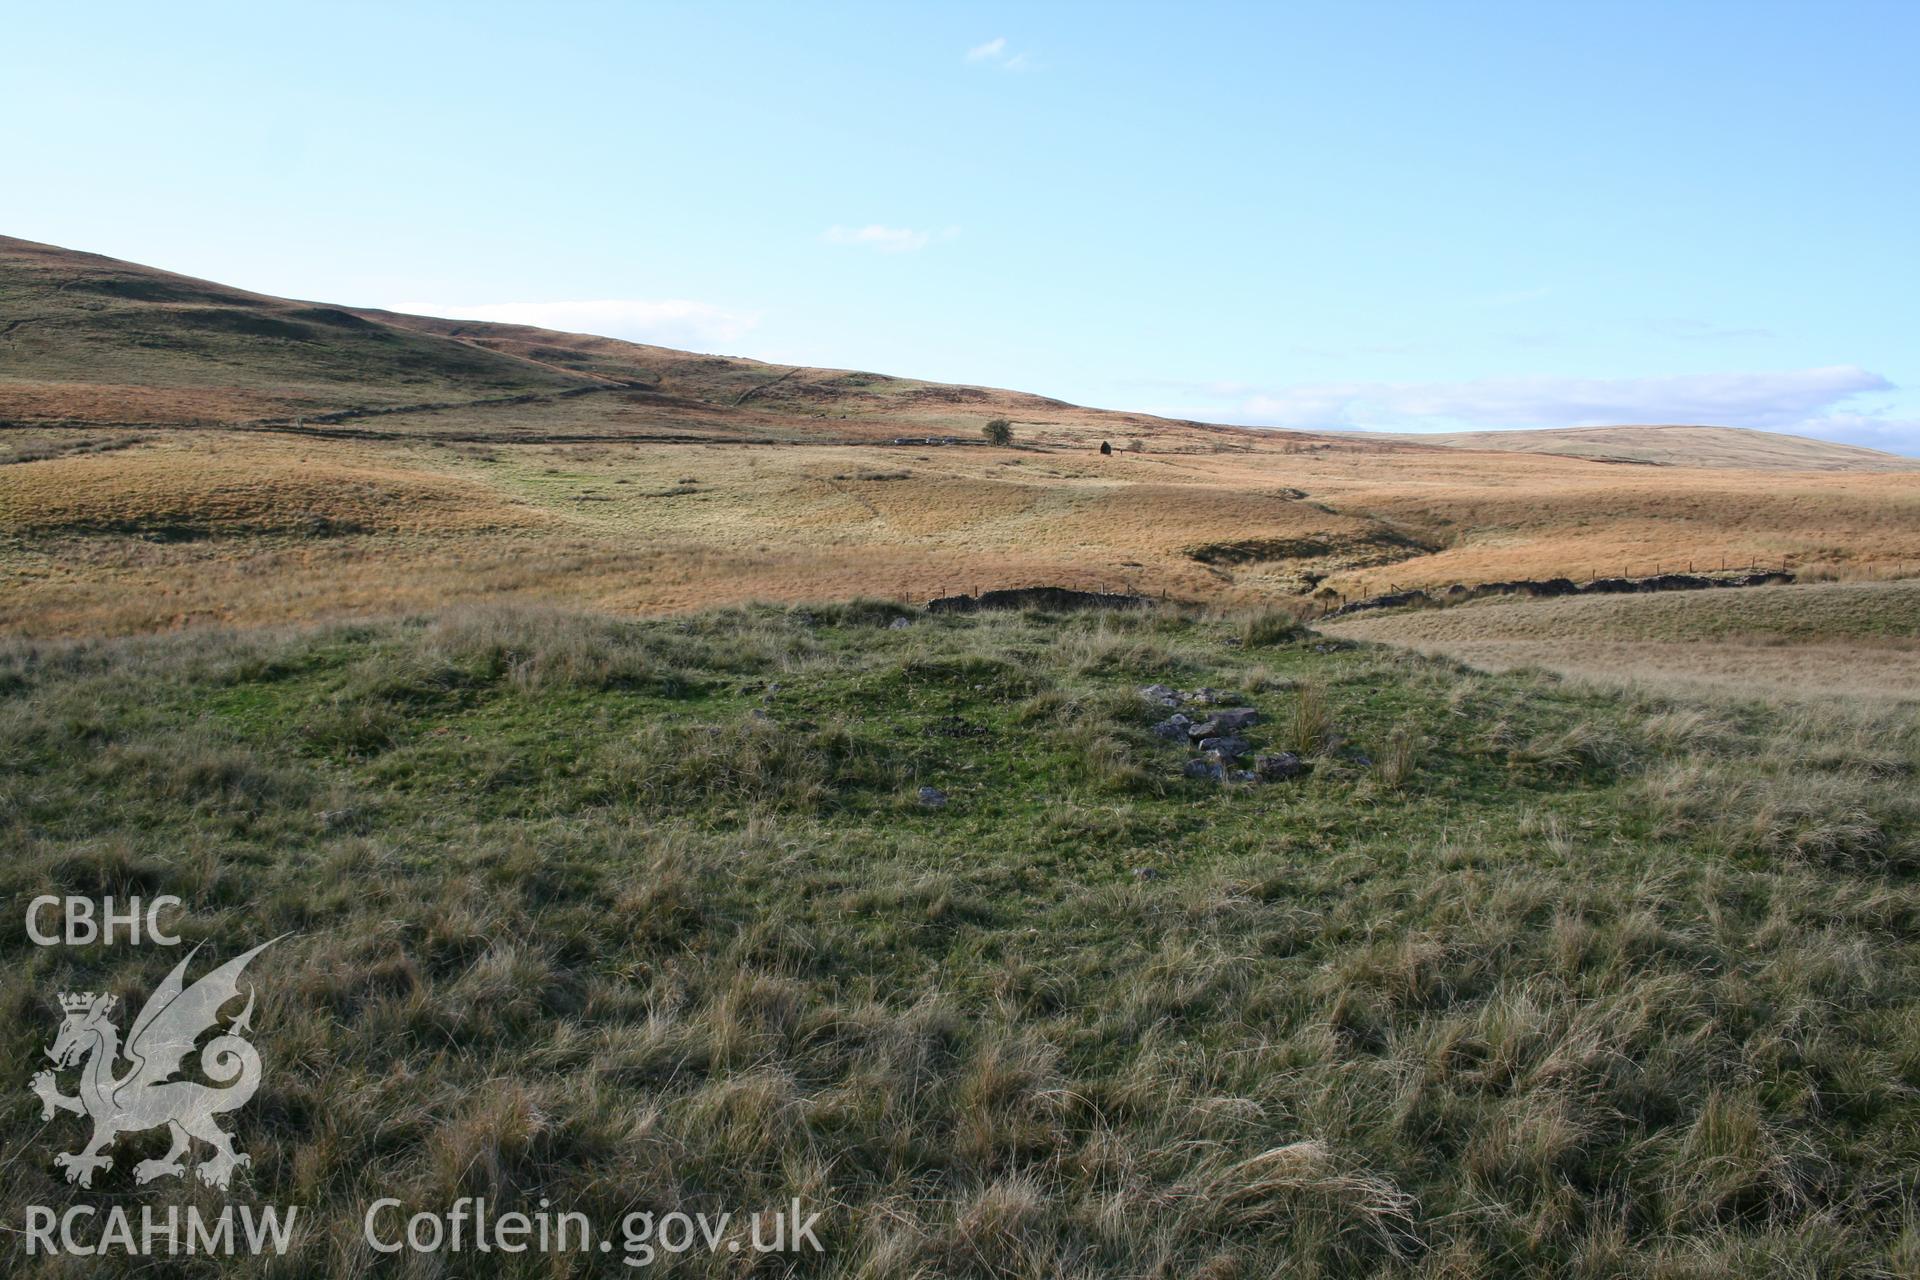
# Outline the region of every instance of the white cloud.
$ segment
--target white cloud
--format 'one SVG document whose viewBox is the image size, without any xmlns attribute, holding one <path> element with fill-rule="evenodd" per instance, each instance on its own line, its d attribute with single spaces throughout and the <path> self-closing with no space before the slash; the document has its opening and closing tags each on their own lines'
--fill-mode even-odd
<svg viewBox="0 0 1920 1280">
<path fill-rule="evenodd" d="M 1538 376 L 1427 383 L 1350 382 L 1299 385 L 1262 392 L 1245 398 L 1236 408 L 1241 417 L 1277 425 L 1448 429 L 1463 425 L 1491 428 L 1551 427 L 1643 423 L 1715 424 L 1777 429 L 1799 424 L 1858 394 L 1893 390 L 1886 378 L 1857 366 L 1837 366 L 1784 372 L 1704 374 L 1608 379 Z"/>
<path fill-rule="evenodd" d="M 1000 36 L 966 50 L 965 58 L 966 62 L 991 65 L 1007 71 L 1029 70 L 1033 65 L 1027 52 L 1012 52 L 1006 37 Z"/>
<path fill-rule="evenodd" d="M 1197 395 L 1217 395 L 1231 402 L 1163 410 L 1174 415 L 1291 428 L 1366 428 L 1401 431 L 1564 427 L 1633 424 L 1696 424 L 1735 426 L 1811 435 L 1903 452 L 1920 452 L 1920 421 L 1874 412 L 1845 411 L 1840 407 L 1854 397 L 1895 390 L 1887 378 L 1855 365 L 1774 372 L 1724 373 L 1605 379 L 1538 376 L 1423 383 L 1359 382 L 1303 384 L 1244 393 L 1230 384 L 1191 384 Z"/>
<path fill-rule="evenodd" d="M 898 253 L 918 251 L 936 240 L 951 239 L 958 235 L 958 228 L 947 228 L 938 232 L 892 227 L 879 224 L 872 224 L 861 227 L 832 226 L 822 235 L 828 243 L 870 248 L 883 253 Z"/>
<path fill-rule="evenodd" d="M 1868 414 L 1834 413 L 1797 424 L 1794 433 L 1901 454 L 1920 456 L 1920 418 L 1898 418 Z"/>
<path fill-rule="evenodd" d="M 573 301 L 454 304 L 428 302 L 401 304 L 395 310 L 447 318 L 521 324 L 673 347 L 708 349 L 738 340 L 757 326 L 763 313 L 735 310 L 697 301 L 674 299 L 610 299 Z"/>
</svg>

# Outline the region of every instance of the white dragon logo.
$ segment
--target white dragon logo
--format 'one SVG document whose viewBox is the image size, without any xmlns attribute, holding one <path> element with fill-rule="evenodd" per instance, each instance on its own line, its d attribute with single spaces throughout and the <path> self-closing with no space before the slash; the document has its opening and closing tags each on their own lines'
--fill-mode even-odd
<svg viewBox="0 0 1920 1280">
<path fill-rule="evenodd" d="M 55 1156 L 68 1181 L 89 1188 L 94 1172 L 111 1168 L 112 1158 L 104 1153 L 122 1133 L 168 1126 L 172 1144 L 164 1159 L 140 1161 L 133 1173 L 138 1184 L 186 1172 L 182 1161 L 195 1137 L 215 1149 L 213 1156 L 196 1167 L 202 1183 L 226 1190 L 235 1169 L 251 1164 L 250 1157 L 234 1150 L 233 1136 L 217 1126 L 216 1116 L 242 1107 L 256 1093 L 262 1072 L 260 1056 L 241 1033 L 249 1031 L 255 998 L 250 984 L 245 1009 L 201 1052 L 200 1065 L 206 1077 L 225 1088 L 172 1079 L 202 1033 L 216 1026 L 221 1008 L 238 995 L 241 971 L 276 938 L 224 964 L 186 988 L 182 979 L 197 947 L 170 972 L 137 1015 L 122 1051 L 117 1028 L 109 1018 L 118 998 L 90 993 L 62 993 L 59 1000 L 66 1017 L 48 1055 L 60 1070 L 84 1063 L 77 1097 L 60 1094 L 53 1071 L 39 1071 L 30 1085 L 43 1103 L 42 1118 L 50 1121 L 58 1110 L 87 1115 L 95 1128 L 84 1150 Z M 115 1075 L 122 1052 L 128 1064 L 123 1074 Z"/>
</svg>

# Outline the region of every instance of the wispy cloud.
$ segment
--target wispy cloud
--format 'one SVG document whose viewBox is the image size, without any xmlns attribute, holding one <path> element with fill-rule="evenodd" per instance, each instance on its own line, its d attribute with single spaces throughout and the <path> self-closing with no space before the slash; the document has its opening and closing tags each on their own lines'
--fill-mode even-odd
<svg viewBox="0 0 1920 1280">
<path fill-rule="evenodd" d="M 1544 287 L 1533 287 L 1491 293 L 1468 298 L 1463 301 L 1467 307 L 1478 309 L 1495 309 L 1515 307 L 1546 299 L 1551 296 L 1551 290 Z"/>
<path fill-rule="evenodd" d="M 921 250 L 937 240 L 949 240 L 960 234 L 958 228 L 951 227 L 938 231 L 919 230 L 876 224 L 861 227 L 833 226 L 823 233 L 823 239 L 834 244 L 868 248 L 884 253 L 901 253 Z"/>
<path fill-rule="evenodd" d="M 1811 419 L 1796 426 L 1795 433 L 1902 454 L 1920 456 L 1920 418 L 1856 413 L 1834 413 Z"/>
<path fill-rule="evenodd" d="M 708 303 L 679 299 L 609 299 L 599 300 L 465 304 L 426 302 L 400 304 L 394 309 L 410 313 L 491 322 L 523 324 L 571 332 L 586 333 L 657 345 L 707 349 L 742 338 L 759 324 L 763 313 L 726 308 Z"/>
<path fill-rule="evenodd" d="M 1669 337 L 1689 341 L 1734 341 L 1772 339 L 1778 336 L 1775 332 L 1766 328 L 1725 326 L 1698 319 L 1669 318 L 1647 321 L 1645 327 L 1650 331 Z"/>
<path fill-rule="evenodd" d="M 968 49 L 964 59 L 971 63 L 991 65 L 1007 71 L 1031 70 L 1034 65 L 1029 53 L 1012 51 L 1006 37 L 1000 36 Z"/>
<path fill-rule="evenodd" d="M 1724 425 L 1804 433 L 1910 450 L 1920 443 L 1914 423 L 1871 412 L 1847 412 L 1840 407 L 1853 398 L 1896 389 L 1880 374 L 1851 365 L 1771 372 L 1716 373 L 1606 379 L 1539 376 L 1422 383 L 1354 382 L 1304 384 L 1231 394 L 1234 400 L 1203 409 L 1190 405 L 1168 410 L 1183 416 L 1219 418 L 1247 424 L 1302 428 L 1369 428 L 1408 431 L 1477 428 L 1527 428 L 1659 423 Z M 1194 385 L 1196 395 L 1218 394 L 1202 384 Z"/>
</svg>

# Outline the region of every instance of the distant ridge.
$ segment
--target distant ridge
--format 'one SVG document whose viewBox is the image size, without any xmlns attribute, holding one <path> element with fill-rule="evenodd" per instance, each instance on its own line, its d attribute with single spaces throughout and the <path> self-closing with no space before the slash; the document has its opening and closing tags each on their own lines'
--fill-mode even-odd
<svg viewBox="0 0 1920 1280">
<path fill-rule="evenodd" d="M 270 420 L 355 418 L 613 392 L 622 420 L 651 431 L 787 439 L 976 436 L 991 417 L 1121 441 L 1136 436 L 1185 439 L 1190 447 L 1249 448 L 1278 438 L 1312 448 L 1375 452 L 1443 448 L 1555 455 L 1607 462 L 1707 468 L 1819 471 L 1920 470 L 1920 459 L 1790 435 L 1716 426 L 1629 426 L 1445 433 L 1307 432 L 1236 427 L 1084 407 L 1033 394 L 842 369 L 786 366 L 518 325 L 407 315 L 378 309 L 278 298 L 103 256 L 0 235 L 0 425 L 231 426 Z"/>
<path fill-rule="evenodd" d="M 1133 436 L 1187 437 L 1195 448 L 1228 438 L 1246 447 L 1268 433 L 1080 406 L 1018 391 L 940 383 L 852 370 L 787 366 L 516 325 L 408 315 L 378 309 L 277 298 L 90 253 L 0 235 L 0 423 L 26 426 L 215 427 L 278 421 L 427 413 L 452 408 L 608 392 L 609 419 L 645 433 L 791 439 L 978 438 L 982 424 L 1003 416 L 1027 426 L 1098 433 L 1119 443 Z M 1405 446 L 1291 432 L 1289 437 L 1347 451 L 1382 452 Z"/>
<path fill-rule="evenodd" d="M 1618 426 L 1442 433 L 1382 433 L 1385 438 L 1465 449 L 1534 453 L 1583 458 L 1601 462 L 1717 468 L 1820 471 L 1892 471 L 1920 469 L 1920 460 L 1858 446 L 1752 429 L 1705 425 L 1622 425 Z"/>
</svg>

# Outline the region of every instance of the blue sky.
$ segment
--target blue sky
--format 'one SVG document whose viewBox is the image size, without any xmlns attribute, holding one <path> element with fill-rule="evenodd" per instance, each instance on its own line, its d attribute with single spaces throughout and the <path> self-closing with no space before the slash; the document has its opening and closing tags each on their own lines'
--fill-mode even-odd
<svg viewBox="0 0 1920 1280">
<path fill-rule="evenodd" d="M 1920 3 L 929 5 L 10 5 L 0 43 L 0 80 L 16 110 L 0 144 L 0 230 L 281 294 L 536 322 L 706 350 L 1033 390 L 1081 402 L 1251 423 L 1420 429 L 1696 420 L 1803 432 L 1920 454 Z"/>
</svg>

